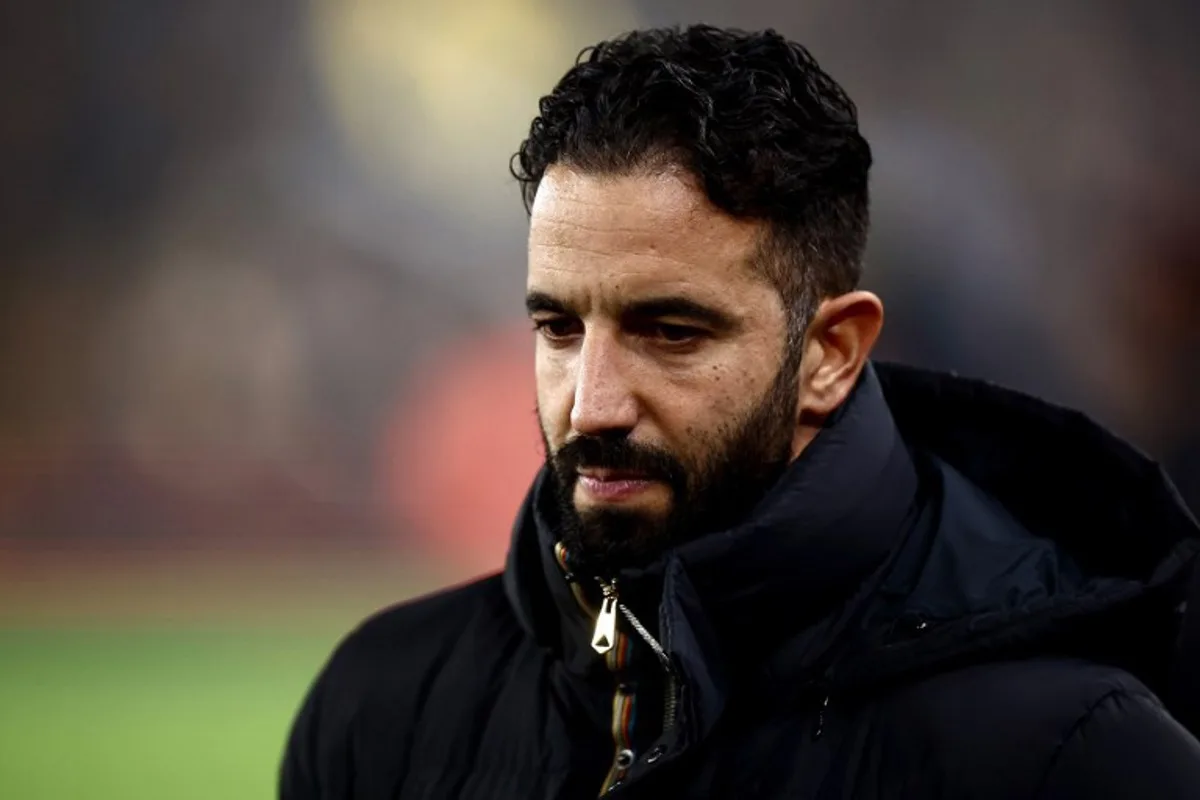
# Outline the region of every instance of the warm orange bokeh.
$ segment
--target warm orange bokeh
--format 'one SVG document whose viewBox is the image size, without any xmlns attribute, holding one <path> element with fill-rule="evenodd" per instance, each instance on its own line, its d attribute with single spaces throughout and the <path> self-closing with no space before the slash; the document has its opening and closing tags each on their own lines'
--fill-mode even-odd
<svg viewBox="0 0 1200 800">
<path fill-rule="evenodd" d="M 518 326 L 487 332 L 438 351 L 419 372 L 389 429 L 384 451 L 382 486 L 386 508 L 396 528 L 410 534 L 434 556 L 448 560 L 455 571 L 469 576 L 501 567 L 507 549 L 514 516 L 544 455 L 537 429 L 531 335 Z"/>
</svg>

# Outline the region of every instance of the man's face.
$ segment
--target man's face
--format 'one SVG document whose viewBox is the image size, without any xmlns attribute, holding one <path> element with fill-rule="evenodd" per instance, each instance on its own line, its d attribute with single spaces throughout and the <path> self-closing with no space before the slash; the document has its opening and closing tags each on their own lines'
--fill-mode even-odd
<svg viewBox="0 0 1200 800">
<path fill-rule="evenodd" d="M 617 177 L 586 174 L 556 165 L 546 172 L 532 207 L 527 285 L 529 314 L 537 330 L 536 369 L 539 419 L 562 507 L 565 539 L 603 570 L 646 561 L 672 544 L 730 525 L 750 510 L 790 460 L 796 419 L 797 381 L 794 367 L 785 367 L 786 314 L 778 291 L 751 266 L 760 230 L 759 223 L 735 220 L 712 206 L 698 188 L 683 174 Z"/>
</svg>

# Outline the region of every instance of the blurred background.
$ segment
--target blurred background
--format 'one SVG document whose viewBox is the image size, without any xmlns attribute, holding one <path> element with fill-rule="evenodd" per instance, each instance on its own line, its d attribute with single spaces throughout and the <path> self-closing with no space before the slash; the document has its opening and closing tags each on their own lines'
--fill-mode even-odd
<svg viewBox="0 0 1200 800">
<path fill-rule="evenodd" d="M 375 608 L 500 567 L 513 514 L 539 461 L 528 334 L 522 312 L 525 215 L 506 166 L 544 95 L 586 44 L 634 27 L 692 21 L 776 28 L 806 44 L 856 100 L 877 160 L 868 285 L 883 294 L 889 313 L 883 356 L 986 377 L 1086 409 L 1165 462 L 1190 503 L 1200 504 L 1200 154 L 1193 143 L 1200 116 L 1200 5 L 1184 0 L 1139 4 L 1112 1 L 648 0 L 296 0 L 97 0 L 0 2 L 0 799 L 269 798 L 286 728 L 305 688 L 340 634 Z"/>
</svg>

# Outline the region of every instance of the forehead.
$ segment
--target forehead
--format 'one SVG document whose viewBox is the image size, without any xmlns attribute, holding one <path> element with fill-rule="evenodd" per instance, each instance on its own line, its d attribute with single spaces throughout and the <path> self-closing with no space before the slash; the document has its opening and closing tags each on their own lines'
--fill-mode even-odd
<svg viewBox="0 0 1200 800">
<path fill-rule="evenodd" d="M 539 187 L 531 212 L 529 244 L 529 286 L 534 288 L 564 291 L 597 290 L 622 293 L 671 289 L 718 296 L 764 288 L 765 281 L 751 263 L 761 231 L 761 222 L 735 219 L 714 207 L 689 176 L 675 171 L 615 176 L 579 172 L 560 165 L 548 169 Z"/>
</svg>

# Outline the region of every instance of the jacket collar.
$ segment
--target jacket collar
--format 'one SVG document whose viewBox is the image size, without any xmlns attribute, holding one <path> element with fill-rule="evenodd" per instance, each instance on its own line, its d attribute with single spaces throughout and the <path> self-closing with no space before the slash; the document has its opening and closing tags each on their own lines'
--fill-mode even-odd
<svg viewBox="0 0 1200 800">
<path fill-rule="evenodd" d="M 703 672 L 705 682 L 723 682 L 720 676 L 732 669 L 751 667 L 781 643 L 830 613 L 882 562 L 910 518 L 917 491 L 916 471 L 893 421 L 875 371 L 869 366 L 849 399 L 745 521 L 737 527 L 684 544 L 649 565 L 617 575 L 622 593 L 628 589 L 645 624 L 657 633 L 685 671 Z M 572 671 L 587 672 L 602 663 L 590 647 L 591 621 L 581 608 L 553 552 L 557 534 L 553 494 L 545 468 L 535 481 L 518 518 L 505 576 L 506 589 L 523 623 L 541 644 L 561 654 Z"/>
</svg>

